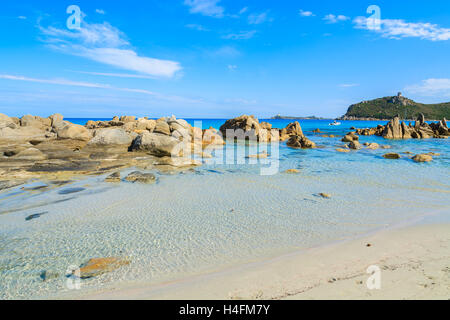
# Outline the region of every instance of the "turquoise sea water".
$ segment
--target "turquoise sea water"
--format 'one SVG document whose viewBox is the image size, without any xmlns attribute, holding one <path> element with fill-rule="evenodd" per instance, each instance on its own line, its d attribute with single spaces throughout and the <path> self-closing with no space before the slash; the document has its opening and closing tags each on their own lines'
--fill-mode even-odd
<svg viewBox="0 0 450 320">
<path fill-rule="evenodd" d="M 42 182 L 35 181 L 24 190 L 19 187 L 0 192 L 0 299 L 19 298 L 73 297 L 90 291 L 136 284 L 157 284 L 252 261 L 256 261 L 294 251 L 358 236 L 381 229 L 411 222 L 430 214 L 439 213 L 444 220 L 450 217 L 450 141 L 434 139 L 424 140 L 391 141 L 376 137 L 360 137 L 361 142 L 376 142 L 382 145 L 390 145 L 391 149 L 353 151 L 349 153 L 339 153 L 334 150 L 343 144 L 339 138 L 323 138 L 311 132 L 318 128 L 326 134 L 344 135 L 353 126 L 358 128 L 373 127 L 382 122 L 343 121 L 341 127 L 329 127 L 329 121 L 300 120 L 304 133 L 321 147 L 313 150 L 293 150 L 280 143 L 279 151 L 272 150 L 271 146 L 239 143 L 234 147 L 216 150 L 212 159 L 193 171 L 175 175 L 156 173 L 159 183 L 152 185 L 123 183 L 111 185 L 103 182 L 104 176 L 81 178 L 65 186 L 40 189 Z M 77 266 L 91 258 L 111 256 L 129 257 L 131 264 L 116 271 L 81 283 L 81 290 L 68 290 L 65 274 L 68 266 Z M 222 153 L 246 148 L 252 153 L 269 150 L 270 158 L 255 162 L 245 160 L 245 152 L 235 154 L 233 163 L 221 164 Z M 441 153 L 430 163 L 413 163 L 406 151 L 416 154 L 430 152 Z M 274 163 L 279 167 L 275 175 L 261 176 L 261 169 Z M 202 120 L 203 128 L 219 127 L 225 120 Z M 402 160 L 387 160 L 381 156 L 388 152 L 402 153 Z M 277 127 L 285 127 L 290 120 L 267 120 Z M 294 168 L 300 170 L 300 174 L 290 175 L 282 172 Z M 317 193 L 331 193 L 331 199 L 321 199 Z M 44 270 L 50 275 L 45 282 L 40 276 Z M 87 119 L 67 119 L 83 125 Z M 42 213 L 40 217 L 27 221 L 28 216 Z"/>
</svg>

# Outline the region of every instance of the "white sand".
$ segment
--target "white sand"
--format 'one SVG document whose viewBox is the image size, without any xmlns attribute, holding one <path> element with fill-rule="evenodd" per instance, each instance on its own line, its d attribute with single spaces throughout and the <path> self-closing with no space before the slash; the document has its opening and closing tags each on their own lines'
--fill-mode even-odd
<svg viewBox="0 0 450 320">
<path fill-rule="evenodd" d="M 365 238 L 296 253 L 270 260 L 263 263 L 251 264 L 218 273 L 198 276 L 172 283 L 134 288 L 124 288 L 87 295 L 82 299 L 450 299 L 450 224 L 416 226 L 398 230 L 383 231 Z M 365 272 L 370 265 L 377 265 L 381 270 L 381 290 L 369 290 L 365 284 L 370 275 Z"/>
</svg>

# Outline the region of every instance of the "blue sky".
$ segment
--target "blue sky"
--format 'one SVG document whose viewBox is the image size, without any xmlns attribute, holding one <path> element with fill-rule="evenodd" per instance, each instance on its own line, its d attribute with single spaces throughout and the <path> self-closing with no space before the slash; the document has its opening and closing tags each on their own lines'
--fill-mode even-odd
<svg viewBox="0 0 450 320">
<path fill-rule="evenodd" d="M 450 1 L 345 1 L 183 0 L 73 1 L 25 0 L 21 1 L 2 1 L 0 15 L 0 112 L 13 116 L 28 114 L 47 116 L 58 111 L 68 117 L 109 117 L 123 114 L 156 117 L 174 114 L 179 117 L 194 118 L 229 118 L 245 113 L 263 118 L 279 114 L 301 116 L 312 115 L 334 117 L 344 114 L 349 105 L 360 101 L 403 92 L 405 96 L 427 103 L 450 101 Z M 78 5 L 82 12 L 81 29 L 69 29 L 66 22 L 70 15 L 66 11 L 69 5 Z M 367 10 L 370 5 L 378 5 L 380 16 L 374 17 Z"/>
</svg>

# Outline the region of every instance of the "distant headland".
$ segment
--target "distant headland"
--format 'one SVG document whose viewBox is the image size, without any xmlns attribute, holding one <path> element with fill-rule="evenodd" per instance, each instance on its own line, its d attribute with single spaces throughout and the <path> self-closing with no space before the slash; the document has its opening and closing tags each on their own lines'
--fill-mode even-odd
<svg viewBox="0 0 450 320">
<path fill-rule="evenodd" d="M 401 92 L 397 94 L 399 95 L 380 98 L 368 101 L 364 101 L 350 106 L 346 114 L 338 120 L 388 120 L 398 115 L 403 119 L 415 119 L 422 114 L 428 119 L 435 119 L 450 118 L 450 102 L 434 104 L 425 104 L 416 102 L 403 96 Z"/>
</svg>

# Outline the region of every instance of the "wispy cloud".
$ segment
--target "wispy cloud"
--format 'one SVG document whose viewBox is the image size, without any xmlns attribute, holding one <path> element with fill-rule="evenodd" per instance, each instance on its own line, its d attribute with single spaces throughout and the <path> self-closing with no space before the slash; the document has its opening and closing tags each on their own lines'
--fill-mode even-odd
<svg viewBox="0 0 450 320">
<path fill-rule="evenodd" d="M 231 46 L 224 46 L 212 51 L 208 51 L 207 54 L 212 57 L 223 58 L 235 58 L 240 56 L 241 54 L 241 52 L 235 48 Z"/>
<path fill-rule="evenodd" d="M 18 16 L 17 18 L 22 20 L 26 20 L 28 18 L 25 16 Z"/>
<path fill-rule="evenodd" d="M 450 79 L 445 78 L 435 79 L 432 78 L 424 80 L 419 84 L 409 86 L 404 89 L 405 92 L 413 94 L 418 94 L 424 96 L 443 96 L 450 97 Z"/>
<path fill-rule="evenodd" d="M 246 105 L 253 105 L 257 104 L 257 101 L 255 100 L 250 100 L 242 98 L 228 98 L 230 99 L 225 99 L 225 103 L 231 104 Z"/>
<path fill-rule="evenodd" d="M 227 68 L 231 71 L 235 71 L 237 68 L 237 66 L 235 65 L 228 65 Z"/>
<path fill-rule="evenodd" d="M 208 31 L 210 30 L 201 25 L 197 24 L 187 24 L 186 26 L 187 28 L 199 31 Z"/>
<path fill-rule="evenodd" d="M 365 17 L 358 17 L 354 19 L 355 28 L 369 30 L 379 33 L 384 37 L 392 39 L 413 38 L 419 38 L 424 40 L 437 41 L 443 41 L 450 40 L 450 28 L 443 28 L 435 24 L 427 23 L 417 23 L 407 22 L 403 20 L 382 19 L 378 20 L 379 24 L 379 28 L 373 28 L 373 20 Z"/>
<path fill-rule="evenodd" d="M 47 84 L 60 85 L 72 86 L 92 88 L 99 88 L 108 89 L 112 86 L 102 84 L 85 82 L 74 81 L 63 79 L 42 79 L 32 78 L 21 76 L 10 75 L 4 74 L 0 74 L 0 79 L 19 81 L 31 82 Z"/>
<path fill-rule="evenodd" d="M 248 11 L 248 7 L 245 7 L 243 8 L 239 11 L 240 16 L 241 15 L 247 12 Z"/>
<path fill-rule="evenodd" d="M 343 22 L 349 20 L 350 18 L 344 15 L 340 15 L 328 14 L 322 19 L 324 20 L 328 23 L 333 24 L 340 22 Z"/>
<path fill-rule="evenodd" d="M 82 71 L 74 71 L 68 70 L 71 72 L 83 74 L 99 76 L 111 77 L 126 78 L 148 79 L 155 79 L 155 77 L 145 75 L 133 74 L 113 73 L 92 72 Z"/>
<path fill-rule="evenodd" d="M 272 21 L 271 17 L 270 19 L 267 12 L 262 12 L 264 13 L 260 13 L 250 14 L 248 17 L 248 23 L 252 25 L 256 25 L 261 24 L 268 21 Z"/>
<path fill-rule="evenodd" d="M 223 39 L 240 40 L 244 40 L 253 38 L 253 36 L 258 32 L 255 30 L 251 30 L 253 31 L 242 31 L 238 33 L 230 34 L 226 35 L 222 37 Z"/>
<path fill-rule="evenodd" d="M 106 22 L 102 24 L 90 24 L 83 22 L 82 27 L 78 30 L 73 31 L 55 28 L 51 26 L 47 28 L 40 26 L 41 33 L 44 38 L 43 40 L 52 48 L 68 54 L 79 56 L 101 63 L 127 70 L 158 77 L 172 77 L 182 68 L 178 62 L 147 57 L 140 56 L 133 50 L 125 35 L 119 30 Z"/>
<path fill-rule="evenodd" d="M 99 14 L 104 15 L 106 12 L 104 10 L 100 9 L 96 9 L 95 12 Z"/>
<path fill-rule="evenodd" d="M 299 14 L 300 16 L 305 17 L 312 17 L 316 15 L 312 13 L 314 12 L 308 11 L 307 11 L 300 9 Z"/>
<path fill-rule="evenodd" d="M 185 0 L 184 3 L 185 5 L 190 7 L 190 13 L 196 13 L 204 15 L 219 18 L 223 18 L 225 9 L 217 4 L 221 1 L 219 0 Z"/>
<path fill-rule="evenodd" d="M 193 99 L 176 96 L 170 96 L 147 90 L 143 89 L 135 88 L 125 88 L 112 86 L 108 84 L 75 81 L 64 79 L 44 79 L 4 74 L 0 74 L 0 79 L 29 82 L 40 83 L 45 84 L 67 86 L 90 88 L 103 89 L 117 91 L 137 93 L 152 96 L 158 99 L 178 102 L 197 103 L 202 101 Z"/>
<path fill-rule="evenodd" d="M 359 84 L 353 83 L 349 83 L 347 84 L 340 84 L 339 87 L 344 88 L 348 88 L 355 87 L 359 86 Z"/>
</svg>

